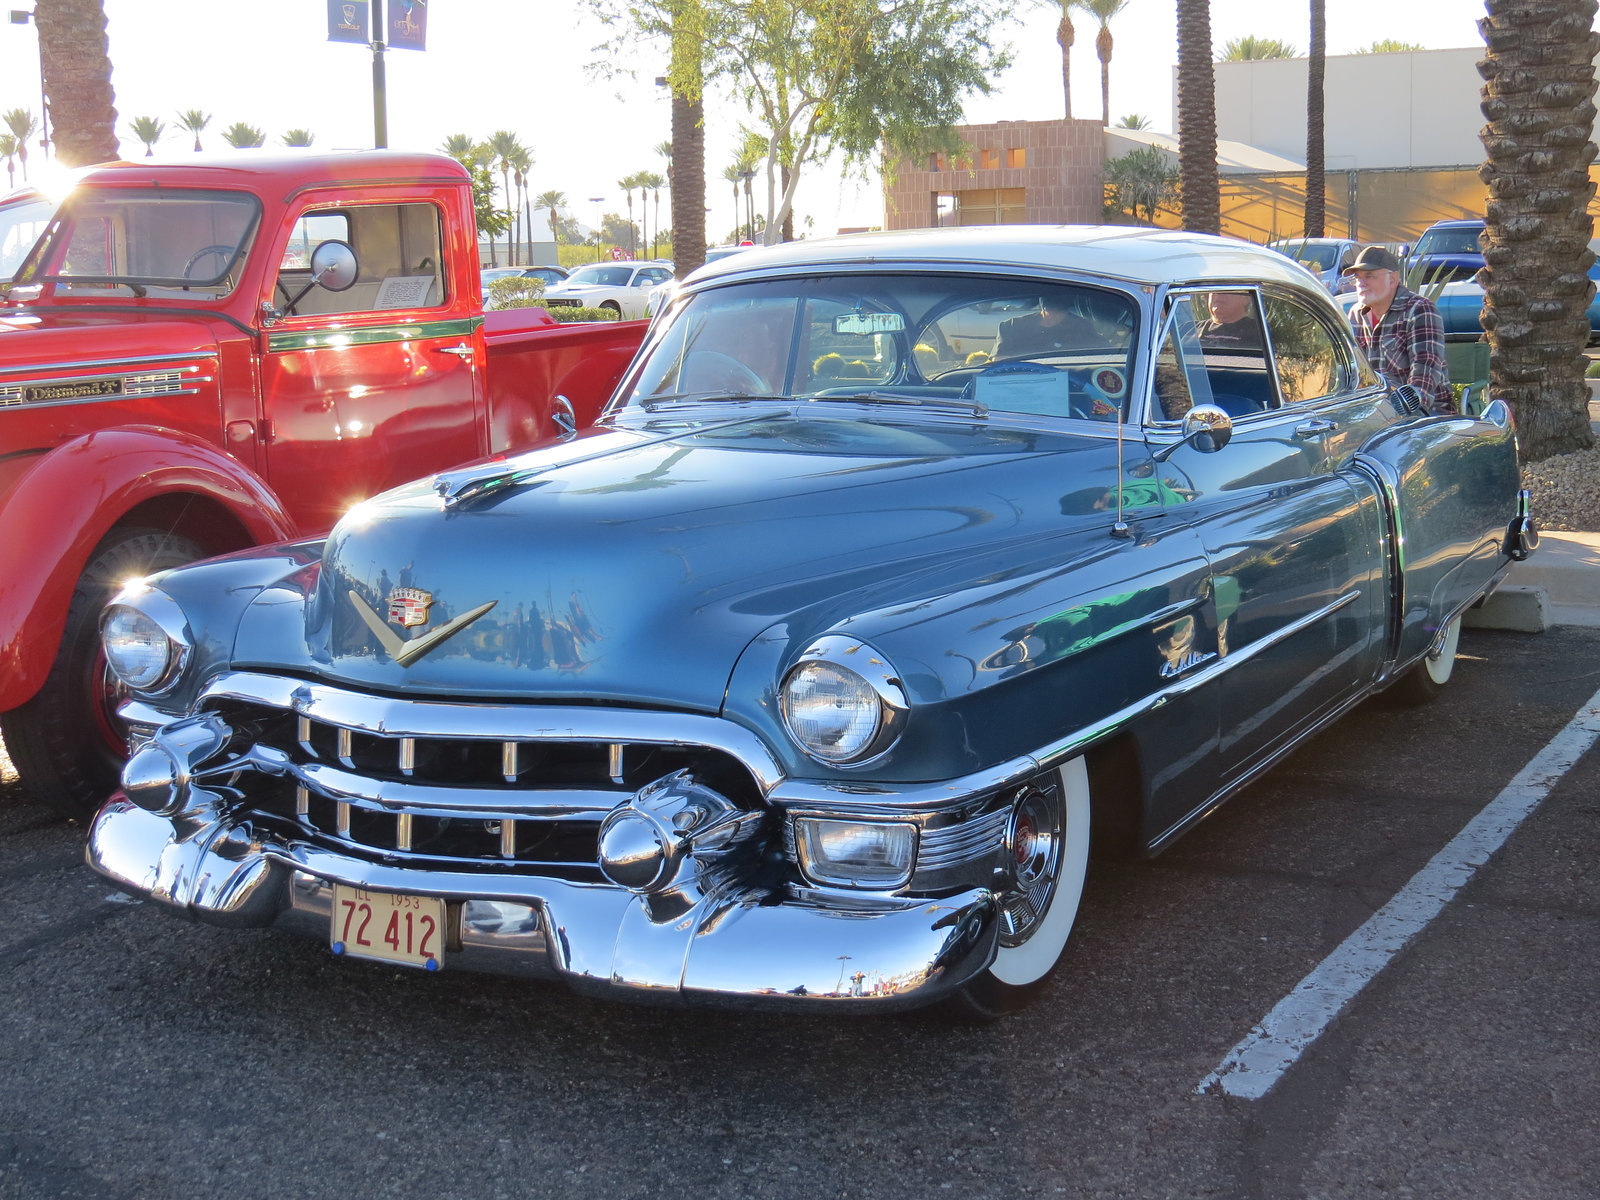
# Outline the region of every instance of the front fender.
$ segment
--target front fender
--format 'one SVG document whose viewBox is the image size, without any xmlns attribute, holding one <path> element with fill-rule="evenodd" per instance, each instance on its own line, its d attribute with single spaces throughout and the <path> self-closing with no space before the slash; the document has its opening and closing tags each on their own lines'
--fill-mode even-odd
<svg viewBox="0 0 1600 1200">
<path fill-rule="evenodd" d="M 32 698 L 41 689 L 58 651 L 73 591 L 95 547 L 130 511 L 147 502 L 166 497 L 190 497 L 200 508 L 231 516 L 255 543 L 283 540 L 296 534 L 294 523 L 279 498 L 251 471 L 210 443 L 190 435 L 152 427 L 125 427 L 97 431 L 69 440 L 31 461 L 0 494 L 0 678 L 0 712 L 12 709 Z"/>
</svg>

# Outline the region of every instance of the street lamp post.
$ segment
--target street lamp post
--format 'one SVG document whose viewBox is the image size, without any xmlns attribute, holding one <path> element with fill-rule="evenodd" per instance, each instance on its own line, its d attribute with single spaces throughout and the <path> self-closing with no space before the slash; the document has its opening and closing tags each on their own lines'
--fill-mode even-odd
<svg viewBox="0 0 1600 1200">
<path fill-rule="evenodd" d="M 753 202 L 752 183 L 755 173 L 754 168 L 748 168 L 741 173 L 740 177 L 743 181 L 746 199 L 747 223 L 747 238 L 753 242 L 754 238 L 753 215 Z"/>
<path fill-rule="evenodd" d="M 50 142 L 48 106 L 46 96 L 42 37 L 39 44 L 41 115 L 41 135 L 40 146 L 43 157 L 48 158 Z M 37 22 L 34 11 L 13 9 L 9 13 L 10 24 L 27 24 L 32 19 L 37 33 Z"/>
<path fill-rule="evenodd" d="M 601 219 L 599 206 L 606 198 L 602 197 L 589 197 L 589 202 L 595 206 L 595 213 L 596 219 L 594 229 L 596 252 L 596 261 L 599 262 L 601 258 L 600 250 L 601 238 Z"/>
</svg>

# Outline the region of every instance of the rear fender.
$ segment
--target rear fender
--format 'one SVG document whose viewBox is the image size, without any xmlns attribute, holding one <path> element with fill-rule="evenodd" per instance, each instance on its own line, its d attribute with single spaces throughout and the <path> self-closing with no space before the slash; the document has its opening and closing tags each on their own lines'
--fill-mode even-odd
<svg viewBox="0 0 1600 1200">
<path fill-rule="evenodd" d="M 518 329 L 505 327 L 502 312 L 516 313 L 522 310 L 496 310 L 486 315 L 485 330 L 487 343 L 492 452 L 519 451 L 558 431 L 551 417 L 553 396 L 564 393 L 572 402 L 578 429 L 592 426 L 642 342 L 649 323 L 644 321 L 579 323 Z"/>
<path fill-rule="evenodd" d="M 140 524 L 181 531 L 215 553 L 295 536 L 295 526 L 279 498 L 254 474 L 212 444 L 186 434 L 150 427 L 124 427 L 85 434 L 30 460 L 14 477 L 0 480 L 0 634 L 0 711 L 10 710 L 32 698 L 42 686 L 56 657 L 73 591 L 95 547 L 119 524 Z"/>
</svg>

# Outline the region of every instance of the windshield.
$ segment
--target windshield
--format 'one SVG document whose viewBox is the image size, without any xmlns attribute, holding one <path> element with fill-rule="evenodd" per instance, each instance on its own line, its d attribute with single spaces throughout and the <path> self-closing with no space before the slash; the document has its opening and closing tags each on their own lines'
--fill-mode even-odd
<svg viewBox="0 0 1600 1200">
<path fill-rule="evenodd" d="M 648 410 L 681 401 L 772 397 L 898 404 L 954 404 L 971 410 L 1114 420 L 1127 398 L 1138 310 L 1133 298 L 1109 289 L 982 275 L 864 274 L 734 283 L 697 293 L 671 312 L 649 344 L 624 392 L 626 406 Z"/>
<path fill-rule="evenodd" d="M 58 295 L 148 294 L 189 299 L 225 295 L 237 283 L 239 266 L 259 218 L 259 202 L 249 194 L 168 189 L 80 188 L 66 203 L 41 257 L 30 265 L 28 283 L 55 283 Z"/>
<path fill-rule="evenodd" d="M 633 268 L 625 265 L 611 265 L 595 264 L 580 268 L 569 275 L 567 282 L 578 285 L 599 286 L 627 286 L 630 280 Z"/>
<path fill-rule="evenodd" d="M 1342 243 L 1336 242 L 1311 242 L 1289 241 L 1274 244 L 1273 248 L 1317 272 L 1324 272 L 1332 269 L 1337 265 Z"/>
<path fill-rule="evenodd" d="M 1464 254 L 1476 256 L 1481 254 L 1479 241 L 1480 227 L 1457 227 L 1455 228 L 1431 229 L 1424 232 L 1415 249 L 1414 256 L 1445 254 Z"/>
<path fill-rule="evenodd" d="M 55 201 L 39 196 L 29 196 L 10 201 L 0 206 L 0 280 L 9 279 L 20 266 L 44 229 L 56 207 Z"/>
</svg>

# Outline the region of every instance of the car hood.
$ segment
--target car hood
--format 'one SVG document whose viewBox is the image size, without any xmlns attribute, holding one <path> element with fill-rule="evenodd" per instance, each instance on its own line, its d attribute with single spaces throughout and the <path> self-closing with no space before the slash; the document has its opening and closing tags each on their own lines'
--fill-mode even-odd
<svg viewBox="0 0 1600 1200">
<path fill-rule="evenodd" d="M 1066 532 L 1110 524 L 1103 501 L 1115 474 L 1115 442 L 1104 437 L 1038 433 L 958 421 L 924 427 L 774 412 L 695 424 L 605 430 L 500 465 L 456 471 L 439 482 L 462 497 L 448 506 L 428 480 L 364 503 L 333 530 L 303 614 L 303 629 L 287 630 L 281 609 L 247 616 L 233 655 L 237 665 L 270 667 L 308 655 L 316 674 L 364 688 L 438 693 L 622 701 L 718 711 L 734 664 L 753 638 L 776 625 L 801 642 L 866 609 L 904 603 L 910 621 L 920 600 L 1016 567 Z M 435 638 L 415 655 L 400 639 Z M 433 631 L 460 623 L 443 641 Z"/>
<path fill-rule="evenodd" d="M 205 321 L 120 311 L 95 313 L 48 308 L 0 307 L 0 366 L 14 369 L 39 364 L 42 374 L 56 374 L 61 366 L 112 365 L 122 358 L 148 358 L 155 355 L 214 353 L 217 347 L 209 324 Z"/>
</svg>

